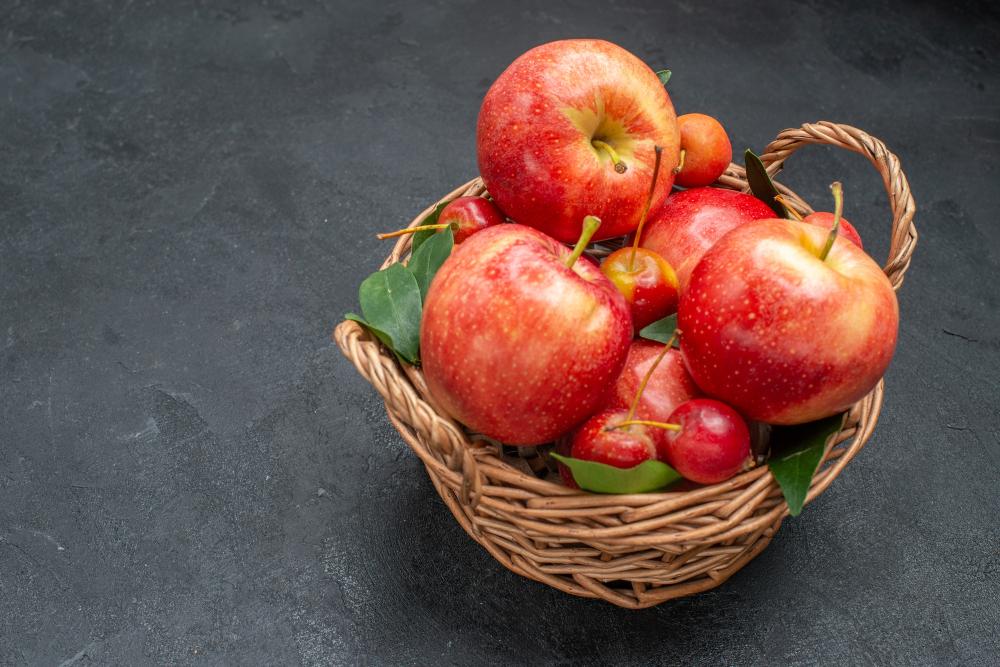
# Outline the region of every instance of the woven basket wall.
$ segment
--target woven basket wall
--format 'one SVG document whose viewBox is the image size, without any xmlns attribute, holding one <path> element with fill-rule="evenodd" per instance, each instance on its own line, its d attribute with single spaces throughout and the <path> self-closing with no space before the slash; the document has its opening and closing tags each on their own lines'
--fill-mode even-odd
<svg viewBox="0 0 1000 667">
<path fill-rule="evenodd" d="M 347 320 L 338 325 L 333 336 L 345 355 L 384 398 L 389 419 L 423 463 L 439 495 L 468 534 L 509 570 L 578 596 L 601 599 L 626 608 L 642 608 L 718 586 L 766 547 L 789 511 L 780 489 L 765 465 L 718 484 L 687 491 L 624 495 L 591 494 L 562 486 L 543 456 L 479 440 L 436 408 L 418 368 L 402 365 L 358 324 Z M 918 237 L 913 222 L 915 205 L 898 160 L 881 141 L 851 126 L 822 122 L 782 131 L 760 158 L 774 176 L 793 152 L 807 144 L 828 144 L 865 155 L 883 178 L 892 213 L 890 252 L 884 269 L 895 290 L 901 285 Z M 832 439 L 807 496 L 807 503 L 823 492 L 864 445 L 876 425 L 883 397 L 883 382 L 850 409 L 842 430 Z M 749 191 L 743 168 L 732 164 L 715 186 Z M 478 178 L 448 193 L 441 201 L 486 192 Z M 407 259 L 411 239 L 406 235 L 399 240 L 382 267 Z M 813 212 L 809 205 L 778 183 L 778 188 L 801 214 Z M 417 225 L 435 209 L 432 205 L 410 224 Z"/>
</svg>

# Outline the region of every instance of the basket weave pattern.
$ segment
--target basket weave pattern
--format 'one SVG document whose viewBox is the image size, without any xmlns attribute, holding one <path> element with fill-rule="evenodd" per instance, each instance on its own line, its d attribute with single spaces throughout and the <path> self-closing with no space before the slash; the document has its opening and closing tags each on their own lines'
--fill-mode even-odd
<svg viewBox="0 0 1000 667">
<path fill-rule="evenodd" d="M 343 321 L 333 335 L 345 355 L 384 398 L 389 419 L 423 463 L 439 495 L 468 534 L 510 570 L 578 596 L 601 599 L 626 608 L 642 608 L 716 587 L 767 547 L 788 511 L 782 492 L 766 466 L 760 466 L 724 482 L 690 491 L 621 495 L 590 494 L 538 477 L 495 445 L 478 438 L 436 408 L 419 369 L 401 364 L 356 322 Z M 895 290 L 901 285 L 918 236 L 913 223 L 915 205 L 897 157 L 880 141 L 851 126 L 822 122 L 782 131 L 760 157 L 773 177 L 792 153 L 806 144 L 827 144 L 865 155 L 881 175 L 893 211 L 889 258 L 884 268 Z M 807 503 L 823 492 L 864 445 L 876 425 L 883 397 L 883 382 L 850 409 L 841 431 L 832 439 L 806 498 Z M 743 167 L 731 165 L 716 186 L 749 191 Z M 478 177 L 445 196 L 442 201 L 486 192 Z M 409 252 L 410 236 L 400 238 L 382 267 L 405 260 Z M 786 187 L 775 184 L 801 214 L 813 210 Z M 410 224 L 417 225 L 435 209 L 432 205 Z"/>
</svg>

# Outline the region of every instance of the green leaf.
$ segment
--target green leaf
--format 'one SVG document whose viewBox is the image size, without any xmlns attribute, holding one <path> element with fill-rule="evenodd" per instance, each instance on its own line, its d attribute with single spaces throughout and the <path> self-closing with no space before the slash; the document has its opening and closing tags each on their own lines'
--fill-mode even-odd
<svg viewBox="0 0 1000 667">
<path fill-rule="evenodd" d="M 593 492 L 615 494 L 645 493 L 662 488 L 682 478 L 673 468 L 657 460 L 648 460 L 632 468 L 624 469 L 596 462 L 577 459 L 552 453 L 551 456 L 569 468 L 576 482 L 582 489 Z"/>
<path fill-rule="evenodd" d="M 664 69 L 656 71 L 656 73 L 662 85 L 666 86 L 668 82 L 672 75 L 672 70 Z"/>
<path fill-rule="evenodd" d="M 364 322 L 382 342 L 404 360 L 412 364 L 416 363 L 419 356 L 419 333 L 422 310 L 421 293 L 414 274 L 401 264 L 393 264 L 387 268 L 372 274 L 363 281 L 359 289 L 359 296 Z"/>
<path fill-rule="evenodd" d="M 747 180 L 752 194 L 770 207 L 779 217 L 786 218 L 790 217 L 784 206 L 774 198 L 778 192 L 759 157 L 748 148 L 745 153 L 745 165 Z"/>
<path fill-rule="evenodd" d="M 408 267 L 415 277 L 420 290 L 421 297 L 425 298 L 431 281 L 438 270 L 451 253 L 454 243 L 452 230 L 448 228 L 439 233 L 433 234 L 431 238 L 421 244 L 417 250 L 412 253 Z"/>
<path fill-rule="evenodd" d="M 844 413 L 808 423 L 794 426 L 773 428 L 771 439 L 771 448 L 772 454 L 768 464 L 771 471 L 781 488 L 792 516 L 797 516 L 801 511 L 814 474 L 818 468 L 826 448 L 826 444 L 830 437 L 839 431 L 843 423 Z"/>
<path fill-rule="evenodd" d="M 360 324 L 367 329 L 381 342 L 392 350 L 392 341 L 390 336 L 372 325 L 362 316 L 352 312 L 344 314 L 344 319 L 354 321 Z"/>
<path fill-rule="evenodd" d="M 423 230 L 412 234 L 411 247 L 411 254 L 416 252 L 419 247 L 428 239 L 435 235 L 439 230 Z M 427 225 L 436 224 L 443 209 L 449 202 L 441 202 L 435 208 L 425 219 L 420 222 L 420 225 Z"/>
<path fill-rule="evenodd" d="M 677 314 L 675 313 L 650 324 L 645 327 L 639 332 L 639 337 L 655 341 L 665 344 L 670 340 L 677 328 Z M 673 346 L 679 349 L 679 339 L 675 339 Z"/>
</svg>

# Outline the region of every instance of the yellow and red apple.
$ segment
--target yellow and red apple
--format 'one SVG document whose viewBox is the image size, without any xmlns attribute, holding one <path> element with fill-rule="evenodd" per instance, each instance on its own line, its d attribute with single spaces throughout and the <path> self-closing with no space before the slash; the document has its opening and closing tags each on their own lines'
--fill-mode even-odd
<svg viewBox="0 0 1000 667">
<path fill-rule="evenodd" d="M 789 220 L 769 219 L 744 224 L 732 230 L 707 251 L 691 275 L 687 290 L 682 294 L 678 316 L 683 357 L 691 374 L 701 390 L 735 407 L 748 418 L 773 424 L 799 424 L 841 412 L 868 393 L 882 377 L 893 355 L 897 337 L 898 307 L 895 293 L 881 268 L 853 242 L 837 237 L 825 258 L 821 258 L 830 232 L 822 227 Z"/>
<path fill-rule="evenodd" d="M 631 318 L 623 297 L 593 263 L 583 260 L 566 265 L 573 252 L 553 238 L 520 224 L 503 224 L 479 231 L 455 249 L 433 278 L 424 305 L 420 341 L 423 370 L 431 395 L 451 416 L 476 431 L 511 445 L 532 445 L 551 441 L 582 422 L 599 407 L 625 362 L 632 331 Z"/>
<path fill-rule="evenodd" d="M 607 41 L 577 39 L 552 42 L 533 48 L 515 60 L 489 88 L 480 110 L 477 128 L 478 168 L 487 188 L 501 209 L 514 221 L 534 227 L 561 241 L 571 242 L 578 238 L 584 216 L 594 214 L 603 220 L 596 240 L 629 234 L 639 226 L 656 157 L 655 146 L 662 146 L 665 166 L 677 165 L 680 141 L 673 104 L 656 74 L 633 54 Z M 651 205 L 656 208 L 669 194 L 674 177 L 669 171 L 655 186 Z"/>
</svg>

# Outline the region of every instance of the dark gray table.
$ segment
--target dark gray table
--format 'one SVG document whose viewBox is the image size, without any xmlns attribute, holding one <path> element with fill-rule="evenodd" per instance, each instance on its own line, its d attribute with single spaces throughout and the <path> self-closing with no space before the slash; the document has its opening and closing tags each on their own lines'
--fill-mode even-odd
<svg viewBox="0 0 1000 667">
<path fill-rule="evenodd" d="M 989 6 L 881 6 L 876 3 L 518 3 L 314 3 L 0 2 L 0 664 L 435 663 L 753 663 L 996 664 L 1000 650 L 1000 418 L 998 414 L 1000 231 L 997 151 L 1000 147 L 1000 20 Z M 823 118 L 857 125 L 884 139 L 902 158 L 918 202 L 921 241 L 900 297 L 903 323 L 880 426 L 869 444 L 826 494 L 783 528 L 766 552 L 719 589 L 639 613 L 574 598 L 504 571 L 454 523 L 415 459 L 389 425 L 377 398 L 328 340 L 335 321 L 355 304 L 357 283 L 388 251 L 372 234 L 402 226 L 425 205 L 475 173 L 474 132 L 478 104 L 489 83 L 515 56 L 537 43 L 567 36 L 602 36 L 675 73 L 669 89 L 680 112 L 705 111 L 724 120 L 736 146 L 761 148 L 782 128 Z M 887 205 L 875 172 L 857 155 L 812 148 L 791 160 L 784 179 L 808 198 L 823 203 L 830 180 L 845 180 L 848 213 L 877 257 L 887 252 Z"/>
</svg>

